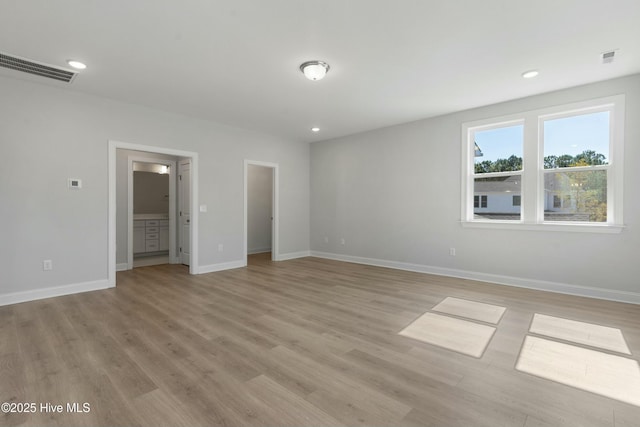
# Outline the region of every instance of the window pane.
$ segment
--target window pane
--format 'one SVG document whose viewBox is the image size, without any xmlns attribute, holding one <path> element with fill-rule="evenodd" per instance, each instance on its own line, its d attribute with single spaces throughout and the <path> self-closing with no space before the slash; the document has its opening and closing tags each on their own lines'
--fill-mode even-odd
<svg viewBox="0 0 640 427">
<path fill-rule="evenodd" d="M 570 221 L 607 222 L 607 171 L 603 170 L 590 171 L 568 172 L 554 172 L 546 173 L 544 178 L 545 186 L 544 215 L 545 221 Z"/>
<path fill-rule="evenodd" d="M 577 166 L 600 165 L 608 164 L 609 142 L 609 112 L 605 111 L 544 121 L 544 169 Z"/>
<path fill-rule="evenodd" d="M 474 178 L 474 214 L 475 219 L 507 220 L 520 220 L 521 210 L 519 205 L 514 205 L 515 196 L 521 196 L 521 179 L 520 175 L 507 176 L 487 178 Z M 479 207 L 475 202 L 479 197 Z"/>
<path fill-rule="evenodd" d="M 522 170 L 523 136 L 523 125 L 518 125 L 473 132 L 475 145 L 475 173 L 501 172 L 508 171 L 517 171 Z"/>
</svg>

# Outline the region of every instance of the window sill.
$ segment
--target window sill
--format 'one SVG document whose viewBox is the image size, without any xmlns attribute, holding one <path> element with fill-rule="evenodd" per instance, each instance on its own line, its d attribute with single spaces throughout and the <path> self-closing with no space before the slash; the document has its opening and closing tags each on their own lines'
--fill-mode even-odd
<svg viewBox="0 0 640 427">
<path fill-rule="evenodd" d="M 477 220 L 473 221 L 462 221 L 461 225 L 465 228 L 506 229 L 513 230 L 540 231 L 567 232 L 599 233 L 612 234 L 619 234 L 623 229 L 624 225 L 606 224 L 582 224 L 570 223 L 572 224 L 554 222 L 538 223 L 534 224 L 530 223 L 524 223 L 520 221 L 502 221 L 498 220 L 486 221 Z"/>
</svg>

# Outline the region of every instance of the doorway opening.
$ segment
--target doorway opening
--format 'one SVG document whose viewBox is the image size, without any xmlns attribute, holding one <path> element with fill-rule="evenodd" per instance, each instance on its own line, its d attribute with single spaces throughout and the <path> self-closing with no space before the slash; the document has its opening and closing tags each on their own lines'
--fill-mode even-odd
<svg viewBox="0 0 640 427">
<path fill-rule="evenodd" d="M 109 286 L 116 286 L 116 271 L 133 268 L 134 229 L 133 224 L 133 191 L 128 191 L 129 179 L 126 155 L 124 161 L 117 160 L 127 150 L 138 152 L 132 155 L 142 158 L 141 163 L 153 163 L 167 166 L 170 175 L 172 171 L 179 171 L 181 162 L 189 162 L 188 186 L 183 186 L 183 191 L 186 191 L 185 202 L 188 206 L 189 222 L 188 235 L 182 238 L 178 218 L 179 193 L 177 181 L 169 193 L 169 206 L 176 206 L 175 210 L 170 209 L 168 215 L 174 218 L 168 220 L 169 230 L 163 229 L 163 243 L 168 230 L 170 262 L 182 262 L 179 243 L 184 242 L 189 256 L 189 274 L 198 274 L 198 217 L 196 208 L 198 201 L 198 153 L 115 141 L 109 141 L 109 152 L 108 249 L 107 265 Z M 150 224 L 150 249 L 155 249 L 153 224 Z M 160 227 L 158 227 L 157 244 L 160 245 Z M 164 155 L 165 159 L 159 161 L 157 155 Z M 176 159 L 166 160 L 167 155 Z M 131 176 L 133 176 L 133 166 L 131 162 Z M 124 228 L 118 224 L 128 224 Z M 147 230 L 145 222 L 145 240 Z M 134 180 L 131 179 L 131 188 Z"/>
<path fill-rule="evenodd" d="M 245 238 L 244 251 L 245 263 L 262 263 L 278 260 L 278 164 L 256 161 L 245 160 L 244 177 L 244 224 Z"/>
<path fill-rule="evenodd" d="M 127 225 L 128 230 L 127 255 L 127 269 L 145 266 L 157 265 L 178 262 L 176 244 L 176 158 L 172 156 L 150 157 L 129 154 L 127 159 L 128 167 L 128 206 Z"/>
</svg>

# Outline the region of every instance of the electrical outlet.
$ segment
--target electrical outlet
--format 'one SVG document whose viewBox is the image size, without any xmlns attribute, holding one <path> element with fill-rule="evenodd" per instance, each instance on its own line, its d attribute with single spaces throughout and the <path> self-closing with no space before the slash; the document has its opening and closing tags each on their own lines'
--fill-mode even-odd
<svg viewBox="0 0 640 427">
<path fill-rule="evenodd" d="M 53 267 L 52 260 L 44 260 L 43 263 L 43 270 L 45 271 L 49 271 L 53 269 Z"/>
<path fill-rule="evenodd" d="M 345 243 L 346 243 L 344 238 L 341 238 L 340 241 L 341 245 L 345 245 Z"/>
<path fill-rule="evenodd" d="M 77 190 L 82 188 L 82 181 L 81 179 L 73 178 L 69 178 L 68 181 L 68 188 Z"/>
<path fill-rule="evenodd" d="M 324 236 L 324 242 L 325 244 L 329 242 L 329 240 L 328 236 Z"/>
<path fill-rule="evenodd" d="M 224 250 L 223 245 L 221 242 L 219 245 L 218 243 L 218 251 L 221 252 Z"/>
<path fill-rule="evenodd" d="M 450 248 L 449 251 L 450 256 L 456 256 L 456 249 L 454 248 Z"/>
</svg>

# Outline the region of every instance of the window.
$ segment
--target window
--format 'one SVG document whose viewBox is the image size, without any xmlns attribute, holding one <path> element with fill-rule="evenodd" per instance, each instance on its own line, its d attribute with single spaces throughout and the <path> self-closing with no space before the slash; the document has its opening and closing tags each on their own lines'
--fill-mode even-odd
<svg viewBox="0 0 640 427">
<path fill-rule="evenodd" d="M 475 195 L 474 198 L 474 208 L 487 208 L 488 204 L 488 196 L 486 195 L 480 195 L 482 196 Z"/>
<path fill-rule="evenodd" d="M 486 220 L 520 220 L 520 207 L 513 205 L 511 193 L 519 193 L 521 182 L 523 139 L 523 126 L 520 122 L 511 124 L 491 126 L 473 131 L 474 167 L 473 176 L 474 208 L 476 208 L 475 198 L 478 193 L 489 193 L 481 197 L 480 210 L 474 209 L 474 218 Z M 489 195 L 492 201 L 490 209 L 488 202 Z"/>
<path fill-rule="evenodd" d="M 528 112 L 513 116 L 463 124 L 462 223 L 468 226 L 490 226 L 534 229 L 551 228 L 573 231 L 594 231 L 619 232 L 622 226 L 622 190 L 624 95 Z"/>
<path fill-rule="evenodd" d="M 553 194 L 553 206 L 544 205 L 544 220 L 567 221 L 607 222 L 607 180 L 608 160 L 610 149 L 610 110 L 605 110 L 543 120 L 544 172 L 544 183 L 545 201 Z M 570 203 L 573 198 L 575 204 Z"/>
</svg>

